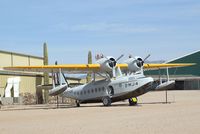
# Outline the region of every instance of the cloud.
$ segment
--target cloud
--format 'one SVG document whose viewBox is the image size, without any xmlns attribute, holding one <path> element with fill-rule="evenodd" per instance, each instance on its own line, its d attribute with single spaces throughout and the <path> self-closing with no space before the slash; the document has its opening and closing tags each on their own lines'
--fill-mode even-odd
<svg viewBox="0 0 200 134">
<path fill-rule="evenodd" d="M 74 25 L 68 28 L 68 30 L 76 32 L 78 31 L 87 32 L 99 32 L 116 33 L 145 33 L 154 32 L 158 31 L 158 28 L 145 26 L 140 26 L 128 25 L 116 23 L 93 23 L 89 24 L 86 24 Z"/>
</svg>

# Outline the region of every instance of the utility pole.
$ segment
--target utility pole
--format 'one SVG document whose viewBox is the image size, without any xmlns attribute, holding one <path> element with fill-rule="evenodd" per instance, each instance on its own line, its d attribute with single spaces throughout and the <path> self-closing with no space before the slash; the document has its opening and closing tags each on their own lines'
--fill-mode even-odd
<svg viewBox="0 0 200 134">
<path fill-rule="evenodd" d="M 92 64 L 92 54 L 90 50 L 88 53 L 88 64 Z M 91 80 L 91 73 L 87 73 L 86 81 L 88 84 Z"/>
<path fill-rule="evenodd" d="M 47 45 L 46 41 L 43 45 L 43 51 L 44 61 L 44 65 L 48 65 L 48 52 Z M 43 76 L 44 74 L 44 85 L 48 85 L 49 83 L 49 73 L 48 72 L 44 72 Z M 44 103 L 48 103 L 49 95 L 48 96 L 49 91 L 48 90 L 44 90 Z"/>
<path fill-rule="evenodd" d="M 166 105 L 168 102 L 168 93 L 167 92 L 168 90 L 166 88 L 166 94 L 165 92 L 166 100 Z M 169 82 L 169 73 L 168 68 L 166 69 L 167 73 L 167 82 Z"/>
</svg>

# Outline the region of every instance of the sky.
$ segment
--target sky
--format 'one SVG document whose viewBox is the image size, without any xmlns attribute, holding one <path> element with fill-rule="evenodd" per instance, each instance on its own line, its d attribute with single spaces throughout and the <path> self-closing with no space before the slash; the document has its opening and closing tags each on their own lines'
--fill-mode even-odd
<svg viewBox="0 0 200 134">
<path fill-rule="evenodd" d="M 47 42 L 48 46 L 49 59 L 50 63 L 54 63 L 55 60 L 62 64 L 73 63 L 87 63 L 87 54 L 90 49 L 92 52 L 93 56 L 98 53 L 102 53 L 106 55 L 117 57 L 124 53 L 125 55 L 122 60 L 122 61 L 126 59 L 129 54 L 144 57 L 149 54 L 151 54 L 150 60 L 169 60 L 200 49 L 200 0 L 112 0 L 58 0 L 54 1 L 48 0 L 0 0 L 0 50 L 3 50 L 39 56 L 43 55 L 42 47 L 44 42 Z"/>
</svg>

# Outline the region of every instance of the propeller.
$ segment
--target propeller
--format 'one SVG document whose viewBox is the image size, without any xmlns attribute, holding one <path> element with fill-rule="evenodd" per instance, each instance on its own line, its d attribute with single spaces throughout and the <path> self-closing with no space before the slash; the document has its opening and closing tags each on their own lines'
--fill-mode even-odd
<svg viewBox="0 0 200 134">
<path fill-rule="evenodd" d="M 118 57 L 116 61 L 119 61 L 124 55 L 123 53 L 122 55 Z"/>
<path fill-rule="evenodd" d="M 114 58 L 112 58 L 108 59 L 109 63 L 108 63 L 111 68 L 115 67 L 117 62 Z"/>
<path fill-rule="evenodd" d="M 142 59 L 143 58 L 137 58 L 136 65 L 137 63 L 137 66 L 141 68 L 143 66 L 144 62 Z"/>
<path fill-rule="evenodd" d="M 116 70 L 115 70 L 117 62 L 118 61 L 125 55 L 124 54 L 120 55 L 117 59 L 116 61 L 114 58 L 109 58 L 109 59 L 106 57 L 105 57 L 108 61 L 109 66 L 112 68 L 112 74 L 115 79 L 116 75 Z"/>
<path fill-rule="evenodd" d="M 144 59 L 144 60 L 141 58 L 137 58 L 137 59 L 136 63 L 138 67 L 142 67 L 144 63 L 151 55 L 149 53 Z"/>
<path fill-rule="evenodd" d="M 144 62 L 152 55 L 148 54 L 144 59 Z"/>
<path fill-rule="evenodd" d="M 123 54 L 119 56 L 115 62 L 115 66 L 112 67 L 112 69 L 113 77 L 116 78 L 116 72 L 115 68 L 116 70 L 116 65 L 117 61 L 118 61 L 125 55 Z"/>
</svg>

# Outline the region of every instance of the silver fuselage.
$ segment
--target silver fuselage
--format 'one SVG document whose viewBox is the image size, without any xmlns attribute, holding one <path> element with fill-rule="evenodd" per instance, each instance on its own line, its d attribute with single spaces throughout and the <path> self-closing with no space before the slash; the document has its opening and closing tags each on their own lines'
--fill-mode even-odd
<svg viewBox="0 0 200 134">
<path fill-rule="evenodd" d="M 113 102 L 127 99 L 131 97 L 136 97 L 147 92 L 145 88 L 148 88 L 149 84 L 150 86 L 153 81 L 153 78 L 151 77 L 145 77 L 144 75 L 140 74 L 136 75 L 128 75 L 115 78 L 111 79 L 107 79 L 96 81 L 91 81 L 90 83 L 78 86 L 73 88 L 69 88 L 62 93 L 61 96 L 78 100 L 83 103 L 86 102 L 100 102 L 104 96 L 110 96 Z M 113 90 L 112 94 L 109 94 L 109 91 L 108 91 L 111 87 Z"/>
</svg>

